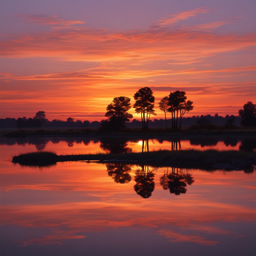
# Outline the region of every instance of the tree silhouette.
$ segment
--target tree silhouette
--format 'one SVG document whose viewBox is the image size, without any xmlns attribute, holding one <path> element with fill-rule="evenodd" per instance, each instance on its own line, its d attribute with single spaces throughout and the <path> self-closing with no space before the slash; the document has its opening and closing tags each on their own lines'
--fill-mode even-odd
<svg viewBox="0 0 256 256">
<path fill-rule="evenodd" d="M 194 106 L 193 107 L 193 102 L 189 100 L 187 102 L 186 99 L 187 99 L 186 94 L 184 91 L 174 91 L 176 92 L 170 93 L 168 100 L 168 107 L 169 105 L 168 111 L 172 113 L 172 129 L 176 131 L 181 129 L 181 125 L 183 116 L 188 112 L 192 110 L 193 110 Z M 178 122 L 179 120 L 179 124 Z"/>
<path fill-rule="evenodd" d="M 26 125 L 26 117 L 22 117 L 24 118 L 18 118 L 16 122 L 16 127 L 19 128 L 24 128 Z"/>
<path fill-rule="evenodd" d="M 106 165 L 108 173 L 109 176 L 113 178 L 116 183 L 125 184 L 130 182 L 131 180 L 131 175 L 128 173 L 132 170 L 131 169 L 130 165 L 117 163 L 112 163 Z"/>
<path fill-rule="evenodd" d="M 144 198 L 149 198 L 154 190 L 155 186 L 154 179 L 154 174 L 153 172 L 148 170 L 148 167 L 144 168 L 146 167 L 142 166 L 142 169 L 138 169 L 135 173 L 136 174 L 135 179 L 136 184 L 134 185 L 134 189 L 138 195 L 139 195 Z"/>
<path fill-rule="evenodd" d="M 242 107 L 244 108 L 239 110 L 239 114 L 241 117 L 242 118 L 241 125 L 245 127 L 252 127 L 256 126 L 256 105 L 251 102 L 249 102 Z"/>
<path fill-rule="evenodd" d="M 67 119 L 68 124 L 69 123 L 73 123 L 74 121 L 74 119 L 70 117 L 68 118 Z"/>
<path fill-rule="evenodd" d="M 227 120 L 227 124 L 232 125 L 234 124 L 235 120 L 235 116 L 233 115 L 231 115 Z"/>
<path fill-rule="evenodd" d="M 149 87 L 144 87 L 142 88 L 134 94 L 135 103 L 133 107 L 135 108 L 135 112 L 138 114 L 140 113 L 141 115 L 142 129 L 148 129 L 148 122 L 152 114 L 155 115 L 154 104 L 155 98 L 152 91 Z"/>
<path fill-rule="evenodd" d="M 106 129 L 117 130 L 119 130 L 125 127 L 125 123 L 128 122 L 133 116 L 127 111 L 131 108 L 130 99 L 130 98 L 123 96 L 119 96 L 121 97 L 115 97 L 112 102 L 108 105 L 106 109 L 107 111 L 105 115 L 108 119 L 107 121 L 103 122 L 102 123 L 102 127 Z"/>
<path fill-rule="evenodd" d="M 35 116 L 34 119 L 37 119 L 41 121 L 47 120 L 46 119 L 45 111 L 38 111 Z"/>
<path fill-rule="evenodd" d="M 180 123 L 179 130 L 181 130 L 181 125 L 183 116 L 187 113 L 193 110 L 194 106 L 193 107 L 193 102 L 189 100 L 187 101 L 185 101 L 182 105 L 181 103 L 180 110 Z"/>
<path fill-rule="evenodd" d="M 166 128 L 167 130 L 167 123 L 166 112 L 167 112 L 169 107 L 168 102 L 169 104 L 169 99 L 167 95 L 166 97 L 162 98 L 160 102 L 159 101 L 159 106 L 160 110 L 161 110 L 163 111 L 165 115 Z"/>
<path fill-rule="evenodd" d="M 46 119 L 45 111 L 38 111 L 33 119 L 34 120 L 29 120 L 29 119 L 27 120 L 28 126 L 29 128 L 29 126 L 32 127 L 38 127 L 42 126 L 43 122 L 47 120 Z"/>
<path fill-rule="evenodd" d="M 185 102 L 186 98 L 188 98 L 184 95 L 187 94 L 183 91 L 175 91 L 174 93 L 170 93 L 169 98 L 169 104 L 168 102 L 169 107 L 168 111 L 172 113 L 172 129 L 174 130 L 178 130 L 178 124 L 179 112 Z"/>
</svg>

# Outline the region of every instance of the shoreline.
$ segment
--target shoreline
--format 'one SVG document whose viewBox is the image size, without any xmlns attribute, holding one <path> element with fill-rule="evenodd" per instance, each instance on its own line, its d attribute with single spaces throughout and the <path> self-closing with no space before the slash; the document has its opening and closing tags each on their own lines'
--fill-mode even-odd
<svg viewBox="0 0 256 256">
<path fill-rule="evenodd" d="M 221 126 L 212 128 L 210 127 L 190 127 L 177 132 L 170 129 L 150 129 L 146 131 L 139 129 L 126 129 L 122 131 L 118 132 L 103 132 L 97 129 L 70 129 L 60 130 L 56 129 L 46 130 L 42 129 L 26 130 L 2 131 L 0 136 L 3 137 L 11 138 L 39 136 L 46 137 L 44 136 L 63 137 L 125 137 L 127 138 L 132 137 L 151 138 L 166 137 L 170 138 L 171 137 L 177 138 L 205 136 L 206 137 L 212 136 L 215 137 L 227 136 L 234 137 L 245 137 L 247 136 L 252 137 L 256 137 L 256 128 L 245 128 L 237 127 L 233 129 Z"/>
<path fill-rule="evenodd" d="M 212 170 L 244 170 L 249 172 L 247 173 L 253 172 L 253 165 L 256 165 L 256 152 L 225 151 L 207 150 L 208 151 L 186 150 L 175 151 L 161 150 L 159 151 L 155 151 L 140 153 L 110 154 L 95 154 L 73 155 L 60 155 L 50 152 L 37 152 L 22 154 L 18 156 L 13 156 L 12 163 L 22 165 L 20 166 L 41 167 L 45 167 L 54 165 L 60 162 L 83 161 L 93 161 L 99 163 L 116 163 L 145 166 L 146 165 L 157 167 L 174 167 L 191 169 Z"/>
</svg>

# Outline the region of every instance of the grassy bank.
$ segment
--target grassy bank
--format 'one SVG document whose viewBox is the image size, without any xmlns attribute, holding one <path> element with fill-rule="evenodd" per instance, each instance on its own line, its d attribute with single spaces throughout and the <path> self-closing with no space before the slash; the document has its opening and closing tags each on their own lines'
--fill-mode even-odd
<svg viewBox="0 0 256 256">
<path fill-rule="evenodd" d="M 75 155 L 61 155 L 59 156 L 50 152 L 39 152 L 23 154 L 18 156 L 14 156 L 12 162 L 25 166 L 33 166 L 44 167 L 53 165 L 58 162 L 73 161 L 96 161 L 106 163 L 112 163 L 121 162 L 125 164 L 146 165 L 159 167 L 166 166 L 183 168 L 187 168 L 213 170 L 219 169 L 232 170 L 239 170 L 252 169 L 256 162 L 256 152 L 226 151 L 220 151 L 212 150 L 202 151 L 190 150 L 172 151 L 162 150 L 158 151 L 139 153 L 131 153 L 115 155 L 116 154 L 97 154 Z"/>
</svg>

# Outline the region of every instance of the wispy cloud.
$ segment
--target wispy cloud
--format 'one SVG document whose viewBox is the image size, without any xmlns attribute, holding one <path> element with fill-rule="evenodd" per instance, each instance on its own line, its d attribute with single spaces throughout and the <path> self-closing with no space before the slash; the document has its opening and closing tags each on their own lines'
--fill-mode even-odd
<svg viewBox="0 0 256 256">
<path fill-rule="evenodd" d="M 88 69 L 74 72 L 68 72 L 48 74 L 43 75 L 25 76 L 9 75 L 9 77 L 18 80 L 65 80 L 69 79 L 74 80 L 88 80 L 96 82 L 102 80 L 105 82 L 114 82 L 114 80 L 126 80 L 138 78 L 146 78 L 160 76 L 199 75 L 203 76 L 211 74 L 224 73 L 230 73 L 251 72 L 256 71 L 256 64 L 251 66 L 239 67 L 235 67 L 224 69 L 215 69 L 200 70 L 195 68 L 182 70 L 168 70 L 164 69 L 160 70 L 145 70 L 147 69 L 139 70 L 127 70 L 123 68 L 119 69 L 114 67 L 112 68 L 105 68 L 101 67 Z"/>
<path fill-rule="evenodd" d="M 188 59 L 193 60 L 204 58 L 220 53 L 240 50 L 240 49 L 252 46 L 256 46 L 256 34 L 242 35 L 217 35 L 203 31 L 183 30 L 172 31 L 168 30 L 163 30 L 153 31 L 149 30 L 143 31 L 136 31 L 124 33 L 114 33 L 103 30 L 79 29 L 67 29 L 26 36 L 11 40 L 0 41 L 0 56 L 5 57 L 60 57 L 65 59 L 74 60 L 95 61 L 100 62 L 109 61 L 113 62 L 123 60 L 131 60 L 135 59 L 142 60 L 171 60 L 179 61 Z"/>
<path fill-rule="evenodd" d="M 196 235 L 186 235 L 181 233 L 175 232 L 171 230 L 161 230 L 157 233 L 160 235 L 164 236 L 168 238 L 173 242 L 190 242 L 202 244 L 207 245 L 214 245 L 218 243 L 218 241 L 213 241 L 207 240 L 203 237 Z"/>
<path fill-rule="evenodd" d="M 178 14 L 174 15 L 170 15 L 163 18 L 157 22 L 156 23 L 155 25 L 163 26 L 166 25 L 173 24 L 179 21 L 188 19 L 189 18 L 195 16 L 199 14 L 209 13 L 209 10 L 204 7 L 202 7 L 189 11 L 182 12 Z"/>
<path fill-rule="evenodd" d="M 19 17 L 28 22 L 30 22 L 39 25 L 59 25 L 68 26 L 78 24 L 84 24 L 84 22 L 83 21 L 71 20 L 65 20 L 58 17 L 58 15 L 51 16 L 45 15 L 27 15 L 23 14 L 25 15 L 20 15 Z"/>
<path fill-rule="evenodd" d="M 216 21 L 218 22 L 214 22 L 203 24 L 202 24 L 195 26 L 195 28 L 200 29 L 215 29 L 231 22 L 227 21 Z"/>
</svg>

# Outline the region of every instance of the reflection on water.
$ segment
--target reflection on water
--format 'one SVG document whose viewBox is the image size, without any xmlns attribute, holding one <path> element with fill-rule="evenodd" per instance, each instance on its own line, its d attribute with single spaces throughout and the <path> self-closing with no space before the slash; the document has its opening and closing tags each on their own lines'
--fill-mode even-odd
<svg viewBox="0 0 256 256">
<path fill-rule="evenodd" d="M 187 191 L 187 185 L 190 185 L 195 182 L 191 174 L 186 171 L 188 170 L 184 170 L 180 168 L 171 167 L 173 168 L 167 168 L 166 172 L 164 174 L 160 179 L 160 183 L 162 186 L 164 190 L 165 190 L 169 189 L 171 194 L 179 195 L 181 194 L 185 194 Z M 171 169 L 171 172 L 169 172 L 169 169 Z"/>
<path fill-rule="evenodd" d="M 0 137 L 0 145 L 21 145 L 23 146 L 34 145 L 37 150 L 51 150 L 58 149 L 60 146 L 74 149 L 78 148 L 84 152 L 91 153 L 99 152 L 102 150 L 107 153 L 111 153 L 116 154 L 121 153 L 136 152 L 140 151 L 144 152 L 161 149 L 172 150 L 188 149 L 205 150 L 209 149 L 224 150 L 256 151 L 256 138 L 247 138 L 227 137 L 223 138 L 209 137 L 201 137 L 195 136 L 187 139 L 171 138 L 165 138 L 145 139 L 133 138 L 117 137 L 111 138 L 107 137 L 97 138 L 91 138 L 87 137 L 83 138 L 79 137 L 47 137 L 29 136 L 31 137 L 17 138 L 8 138 Z"/>
<path fill-rule="evenodd" d="M 102 148 L 106 153 L 117 154 L 128 153 L 132 152 L 132 149 L 128 147 L 128 141 L 124 138 L 110 138 L 112 139 L 106 138 L 102 138 L 100 141 L 100 148 Z"/>
<path fill-rule="evenodd" d="M 79 162 L 71 162 L 59 163 L 55 166 L 47 169 L 26 168 L 11 164 L 8 160 L 11 156 L 24 152 L 33 151 L 35 144 L 19 146 L 0 145 L 0 232 L 1 236 L 0 249 L 0 256 L 41 256 L 46 255 L 50 256 L 59 255 L 65 256 L 74 255 L 122 255 L 179 256 L 187 255 L 194 256 L 255 255 L 256 247 L 255 243 L 256 215 L 256 173 L 252 171 L 249 175 L 241 171 L 220 172 L 222 171 L 209 172 L 176 168 L 154 168 L 146 166 L 134 166 L 120 163 L 102 164 Z M 64 153 L 71 154 L 75 151 L 83 153 L 85 146 L 73 141 L 73 148 L 66 147 L 68 139 L 54 144 L 51 140 L 47 144 L 46 149 L 55 149 L 58 154 Z M 125 143 L 122 141 L 117 144 L 122 145 L 116 152 L 123 152 L 123 148 L 131 148 L 138 151 L 142 150 L 143 141 Z M 153 150 L 158 142 L 149 140 L 144 142 L 144 151 Z M 88 150 L 92 152 L 95 145 L 100 148 L 100 141 L 89 141 L 87 145 Z M 172 149 L 171 141 L 164 141 L 158 145 L 163 145 Z M 175 140 L 173 149 L 179 149 L 179 141 Z M 108 150 L 113 148 L 111 143 L 106 142 Z M 180 140 L 182 149 L 187 145 Z M 246 147 L 246 150 L 252 150 L 252 148 Z"/>
<path fill-rule="evenodd" d="M 160 184 L 164 190 L 169 190 L 171 194 L 175 194 L 177 196 L 181 194 L 185 194 L 187 191 L 187 185 L 190 185 L 194 183 L 194 180 L 192 174 L 188 172 L 188 170 L 180 168 L 172 167 L 168 167 L 164 170 L 164 174 L 160 178 Z M 143 165 L 136 169 L 134 173 L 135 175 L 134 179 L 135 183 L 134 188 L 135 192 L 143 198 L 147 198 L 151 197 L 155 187 L 155 183 L 154 179 L 157 168 L 152 169 L 148 166 Z M 106 164 L 108 174 L 116 183 L 125 184 L 130 182 L 132 178 L 130 173 L 132 169 L 131 170 L 131 165 L 118 163 L 113 163 L 109 164 Z"/>
<path fill-rule="evenodd" d="M 108 175 L 113 178 L 116 183 L 120 183 L 122 184 L 129 183 L 131 180 L 131 175 L 128 173 L 131 172 L 131 168 L 130 165 L 126 164 L 114 163 L 109 163 L 111 164 L 106 164 Z"/>
<path fill-rule="evenodd" d="M 137 194 L 144 198 L 149 198 L 154 190 L 155 186 L 154 178 L 155 174 L 154 175 L 153 171 L 150 171 L 148 166 L 143 166 L 135 171 L 135 180 L 136 184 L 134 186 L 134 190 L 135 190 Z"/>
<path fill-rule="evenodd" d="M 23 146 L 34 145 L 37 150 L 54 150 L 60 148 L 72 148 L 73 151 L 79 148 L 80 152 L 78 153 L 88 153 L 103 152 L 116 154 L 120 153 L 139 152 L 145 152 L 162 149 L 171 150 L 191 149 L 202 150 L 212 149 L 219 150 L 234 150 L 249 151 L 251 152 L 256 151 L 256 138 L 247 138 L 227 137 L 223 138 L 209 137 L 201 137 L 195 136 L 187 139 L 171 138 L 165 138 L 143 139 L 135 138 L 117 137 L 111 138 L 107 137 L 97 138 L 91 138 L 87 137 L 83 138 L 79 137 L 46 137 L 31 136 L 24 138 L 8 138 L 0 137 L 0 145 L 21 145 Z"/>
</svg>

